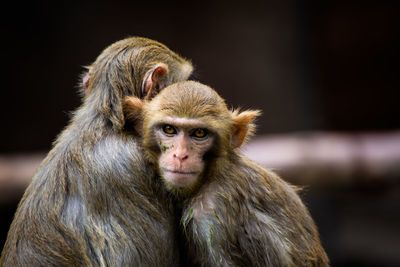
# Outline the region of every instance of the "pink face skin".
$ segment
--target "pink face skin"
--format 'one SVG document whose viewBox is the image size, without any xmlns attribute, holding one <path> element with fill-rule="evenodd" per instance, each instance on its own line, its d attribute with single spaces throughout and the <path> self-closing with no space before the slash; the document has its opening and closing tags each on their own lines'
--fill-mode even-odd
<svg viewBox="0 0 400 267">
<path fill-rule="evenodd" d="M 161 154 L 159 160 L 159 166 L 161 175 L 170 187 L 179 188 L 189 187 L 195 184 L 204 169 L 203 155 L 211 148 L 214 138 L 211 132 L 207 131 L 207 124 L 197 119 L 178 118 L 167 117 L 155 132 L 161 150 Z"/>
</svg>

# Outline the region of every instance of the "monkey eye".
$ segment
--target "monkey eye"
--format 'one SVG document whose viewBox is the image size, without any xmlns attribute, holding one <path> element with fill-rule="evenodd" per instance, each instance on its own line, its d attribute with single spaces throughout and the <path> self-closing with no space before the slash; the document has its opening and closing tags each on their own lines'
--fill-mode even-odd
<svg viewBox="0 0 400 267">
<path fill-rule="evenodd" d="M 195 129 L 192 134 L 193 137 L 200 138 L 205 138 L 207 136 L 208 132 L 206 129 L 198 128 L 199 129 Z"/>
<path fill-rule="evenodd" d="M 172 135 L 177 133 L 176 128 L 171 125 L 165 124 L 167 125 L 163 125 L 162 128 L 163 132 L 169 135 Z"/>
</svg>

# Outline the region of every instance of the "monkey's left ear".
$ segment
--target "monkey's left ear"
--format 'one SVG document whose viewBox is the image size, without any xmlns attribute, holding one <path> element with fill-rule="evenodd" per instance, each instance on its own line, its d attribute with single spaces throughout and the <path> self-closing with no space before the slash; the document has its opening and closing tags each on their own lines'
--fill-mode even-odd
<svg viewBox="0 0 400 267">
<path fill-rule="evenodd" d="M 87 96 L 89 93 L 89 83 L 91 76 L 92 71 L 91 71 L 90 67 L 85 67 L 89 70 L 81 76 L 82 78 L 82 85 L 84 96 Z"/>
<path fill-rule="evenodd" d="M 135 97 L 126 97 L 125 99 L 124 110 L 125 116 L 127 121 L 132 124 L 133 129 L 140 135 L 142 135 L 142 118 L 144 101 L 139 98 Z"/>
<path fill-rule="evenodd" d="M 148 100 L 158 93 L 164 88 L 166 83 L 165 81 L 169 70 L 167 65 L 163 63 L 158 63 L 147 73 L 144 79 L 142 90 L 143 95 L 145 96 L 144 99 Z"/>
<path fill-rule="evenodd" d="M 250 136 L 254 134 L 255 128 L 254 119 L 262 113 L 258 110 L 248 110 L 243 112 L 233 111 L 232 114 L 233 124 L 233 128 L 231 138 L 231 144 L 232 148 L 237 148 L 243 145 L 243 144 Z"/>
</svg>

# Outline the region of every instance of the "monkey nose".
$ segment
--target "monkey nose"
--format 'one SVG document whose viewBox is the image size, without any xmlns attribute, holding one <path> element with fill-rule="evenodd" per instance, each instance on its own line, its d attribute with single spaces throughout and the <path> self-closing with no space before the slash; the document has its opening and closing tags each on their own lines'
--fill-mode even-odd
<svg viewBox="0 0 400 267">
<path fill-rule="evenodd" d="M 173 155 L 174 157 L 175 158 L 182 162 L 183 161 L 187 159 L 188 157 L 188 155 L 186 154 L 173 153 L 175 154 Z"/>
</svg>

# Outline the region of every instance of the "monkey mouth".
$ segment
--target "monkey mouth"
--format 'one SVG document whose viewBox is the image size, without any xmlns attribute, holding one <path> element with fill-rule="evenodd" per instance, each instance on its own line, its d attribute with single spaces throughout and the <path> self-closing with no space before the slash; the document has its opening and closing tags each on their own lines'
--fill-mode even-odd
<svg viewBox="0 0 400 267">
<path fill-rule="evenodd" d="M 169 184 L 175 187 L 185 187 L 190 186 L 196 181 L 199 174 L 199 172 L 191 171 L 172 170 L 166 169 L 161 170 L 163 171 L 162 175 L 165 180 Z"/>
<path fill-rule="evenodd" d="M 171 170 L 167 169 L 163 169 L 163 171 L 169 173 L 179 175 L 187 175 L 191 176 L 193 175 L 197 175 L 199 172 L 192 171 L 194 172 L 187 171 L 173 170 Z"/>
</svg>

